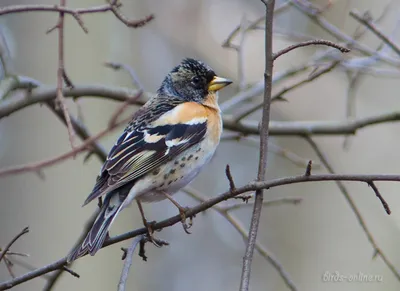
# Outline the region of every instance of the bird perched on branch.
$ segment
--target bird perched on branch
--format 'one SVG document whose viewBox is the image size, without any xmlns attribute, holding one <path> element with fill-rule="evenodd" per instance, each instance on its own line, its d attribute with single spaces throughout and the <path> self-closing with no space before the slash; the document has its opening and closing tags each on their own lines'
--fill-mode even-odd
<svg viewBox="0 0 400 291">
<path fill-rule="evenodd" d="M 168 199 L 179 209 L 185 231 L 187 231 L 185 211 L 171 196 L 194 179 L 205 164 L 209 162 L 214 153 L 219 142 L 222 131 L 222 122 L 220 109 L 217 102 L 217 91 L 230 84 L 230 80 L 216 76 L 214 72 L 209 66 L 198 60 L 186 58 L 168 74 L 155 95 L 133 115 L 132 120 L 110 151 L 92 191 L 85 201 L 84 205 L 99 197 L 105 195 L 104 202 L 97 217 L 82 243 L 75 247 L 66 260 L 70 262 L 87 253 L 94 255 L 102 246 L 107 236 L 108 230 L 119 213 L 134 200 L 136 200 L 149 236 L 152 240 L 152 230 L 145 218 L 141 202 L 151 202 Z"/>
</svg>

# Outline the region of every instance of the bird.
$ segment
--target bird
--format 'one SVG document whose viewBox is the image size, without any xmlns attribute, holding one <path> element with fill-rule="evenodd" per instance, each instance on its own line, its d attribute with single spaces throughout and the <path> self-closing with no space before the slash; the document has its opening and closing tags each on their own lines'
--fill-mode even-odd
<svg viewBox="0 0 400 291">
<path fill-rule="evenodd" d="M 134 113 L 132 119 L 109 152 L 106 160 L 102 167 L 92 191 L 84 202 L 83 207 L 94 199 L 104 196 L 104 200 L 97 216 L 82 242 L 78 243 L 67 256 L 67 262 L 69 263 L 86 254 L 94 255 L 102 246 L 108 235 L 108 230 L 120 212 L 135 199 L 151 240 L 151 226 L 147 222 L 143 212 L 142 203 L 154 202 L 169 199 L 179 210 L 185 230 L 185 209 L 173 199 L 172 195 L 191 182 L 199 173 L 205 164 L 209 162 L 214 154 L 219 143 L 223 128 L 221 112 L 218 102 L 218 91 L 232 83 L 231 80 L 217 76 L 213 69 L 204 62 L 191 58 L 185 58 L 167 74 L 156 94 L 152 97 L 138 110 Z"/>
</svg>

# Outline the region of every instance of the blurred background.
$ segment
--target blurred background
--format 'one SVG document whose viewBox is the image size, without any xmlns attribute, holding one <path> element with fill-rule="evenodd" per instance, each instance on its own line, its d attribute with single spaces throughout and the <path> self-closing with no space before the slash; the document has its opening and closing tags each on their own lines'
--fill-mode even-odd
<svg viewBox="0 0 400 291">
<path fill-rule="evenodd" d="M 119 22 L 111 12 L 82 16 L 90 34 L 84 33 L 73 18 L 66 16 L 65 55 L 66 71 L 75 84 L 97 84 L 132 87 L 128 73 L 111 71 L 102 64 L 106 61 L 125 63 L 134 68 L 146 91 L 155 92 L 168 71 L 185 57 L 199 58 L 214 68 L 218 75 L 233 79 L 236 83 L 221 93 L 221 102 L 228 100 L 238 92 L 240 82 L 246 87 L 262 80 L 264 67 L 264 33 L 261 28 L 248 33 L 242 47 L 243 65 L 241 70 L 236 51 L 221 46 L 232 30 L 244 20 L 251 22 L 265 14 L 261 1 L 228 0 L 166 1 L 157 0 L 139 1 L 123 1 L 122 13 L 136 20 L 154 12 L 156 19 L 141 29 L 132 29 Z M 267 190 L 265 200 L 286 197 L 298 197 L 304 200 L 298 205 L 278 205 L 264 208 L 258 239 L 281 263 L 299 290 L 399 290 L 400 283 L 379 256 L 373 260 L 373 248 L 351 209 L 334 182 L 291 185 Z M 82 203 L 92 188 L 101 164 L 95 156 L 83 164 L 84 154 L 44 170 L 44 181 L 33 172 L 0 178 L 0 246 L 4 246 L 25 226 L 30 226 L 30 232 L 15 243 L 12 250 L 31 254 L 29 258 L 17 258 L 38 268 L 66 255 L 79 237 L 85 223 L 96 209 L 96 202 L 81 209 Z M 157 233 L 157 237 L 167 240 L 171 245 L 158 249 L 151 245 L 147 246 L 148 261 L 144 262 L 135 255 L 126 290 L 238 290 L 245 245 L 241 236 L 222 216 L 211 209 L 195 218 L 191 235 L 186 235 L 179 224 Z M 44 106 L 34 105 L 0 120 L 0 168 L 48 159 L 70 150 L 66 127 Z M 45 31 L 57 22 L 57 13 L 32 12 L 1 16 L 0 25 L 7 38 L 17 74 L 28 76 L 54 87 L 56 83 L 57 59 L 57 30 L 46 36 Z M 344 136 L 321 136 L 315 138 L 338 173 L 399 173 L 399 123 L 388 123 L 365 128 L 349 139 L 347 149 L 343 149 Z M 283 96 L 289 101 L 272 104 L 273 120 L 345 121 L 349 80 L 343 69 L 338 68 L 313 82 Z M 400 267 L 399 196 L 400 185 L 396 183 L 376 183 L 393 211 L 391 217 L 386 214 L 371 189 L 365 183 L 345 183 L 377 244 L 395 266 Z M 222 142 L 212 162 L 191 185 L 209 198 L 229 189 L 224 170 L 228 162 L 237 185 L 242 185 L 255 178 L 258 165 L 258 147 L 253 143 L 232 140 Z M 65 272 L 53 289 L 58 290 L 116 290 L 123 264 L 120 247 L 130 245 L 127 241 L 101 250 L 96 256 L 79 259 L 71 268 L 82 276 L 79 280 Z M 400 104 L 398 74 L 384 74 L 377 72 L 361 76 L 355 95 L 355 117 L 363 117 L 396 111 Z M 275 18 L 274 51 L 299 41 L 299 35 L 335 40 L 296 8 L 288 7 Z M 311 2 L 320 7 L 331 5 L 322 15 L 345 34 L 352 35 L 359 25 L 349 14 L 350 10 L 369 11 L 376 20 L 390 1 L 358 0 L 321 0 Z M 92 98 L 83 98 L 78 102 L 84 114 L 84 122 L 93 134 L 105 128 L 118 103 Z M 279 273 L 255 251 L 250 290 L 288 290 Z M 321 48 L 312 47 L 296 50 L 280 58 L 273 67 L 276 74 L 309 62 Z M 303 174 L 305 169 L 271 151 L 269 158 L 268 179 Z M 274 148 L 282 148 L 304 158 L 318 161 L 314 152 L 304 140 L 294 137 L 272 137 Z M 143 226 L 136 205 L 123 211 L 112 227 L 111 236 Z M 337 283 L 323 281 L 326 272 L 348 276 L 359 273 L 382 276 L 382 282 Z M 176 209 L 168 200 L 144 207 L 149 220 L 161 220 L 178 213 Z M 400 1 L 394 1 L 379 24 L 384 32 L 396 39 L 392 34 L 400 18 Z M 244 207 L 231 213 L 247 230 L 251 215 L 252 207 Z M 18 290 L 40 290 L 46 283 L 46 278 L 37 278 L 14 288 Z M 20 4 L 57 4 L 57 1 L 21 0 L 1 0 L 0 6 Z M 95 6 L 105 4 L 98 0 L 68 0 L 67 5 L 73 8 Z M 368 31 L 360 42 L 374 49 L 382 42 Z M 274 93 L 311 73 L 311 67 L 306 74 L 285 80 L 273 87 Z M 122 127 L 100 141 L 108 151 L 121 132 Z M 192 206 L 199 203 L 182 192 L 174 196 L 182 205 Z M 10 279 L 7 268 L 0 264 L 0 282 Z M 13 269 L 17 275 L 27 272 L 26 268 L 16 264 Z M 77 114 L 76 104 L 68 100 L 71 113 Z M 260 115 L 256 112 L 248 120 L 259 120 Z M 250 101 L 257 103 L 262 99 L 260 94 Z M 244 72 L 245 79 L 238 76 L 238 71 Z M 322 168 L 313 173 L 327 172 Z M 276 1 L 278 6 L 286 1 Z"/>
</svg>

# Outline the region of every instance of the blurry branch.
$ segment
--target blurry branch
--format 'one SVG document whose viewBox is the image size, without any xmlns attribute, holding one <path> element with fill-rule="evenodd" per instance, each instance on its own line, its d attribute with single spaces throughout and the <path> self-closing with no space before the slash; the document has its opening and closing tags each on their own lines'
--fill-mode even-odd
<svg viewBox="0 0 400 291">
<path fill-rule="evenodd" d="M 333 61 L 331 64 L 315 72 L 314 72 L 305 78 L 289 86 L 285 87 L 271 97 L 271 102 L 281 101 L 285 101 L 287 99 L 284 99 L 283 95 L 295 89 L 313 81 L 327 73 L 331 72 L 340 62 L 338 61 Z M 253 106 L 240 114 L 236 119 L 236 121 L 239 121 L 245 118 L 262 108 L 263 103 L 261 103 Z"/>
<path fill-rule="evenodd" d="M 286 205 L 284 204 L 296 205 L 300 204 L 302 200 L 302 198 L 291 198 L 285 197 L 287 198 L 281 198 L 266 200 L 263 201 L 263 205 L 264 207 Z M 230 211 L 239 209 L 252 206 L 254 204 L 250 202 L 245 202 L 247 203 L 236 203 L 232 205 L 224 206 L 218 206 L 219 209 L 223 211 Z M 187 189 L 186 187 L 185 190 Z"/>
<path fill-rule="evenodd" d="M 353 63 L 352 64 L 354 68 L 354 63 L 358 64 L 360 67 L 359 71 L 355 69 L 347 71 L 348 83 L 349 81 L 346 97 L 346 115 L 347 119 L 355 118 L 356 114 L 356 97 L 357 91 L 360 85 L 361 80 L 364 75 L 363 72 L 366 68 L 368 69 L 373 67 L 377 62 L 377 58 L 372 56 L 368 58 L 361 58 L 361 61 L 353 60 L 348 61 L 347 64 Z M 360 27 L 356 30 L 354 34 L 354 38 L 358 38 L 364 35 L 368 30 L 364 25 L 360 24 Z M 393 1 L 391 1 L 386 6 L 380 16 L 376 19 L 374 23 L 379 23 L 386 16 Z M 390 48 L 389 48 L 388 44 L 383 43 L 379 45 L 377 49 L 382 53 L 389 53 Z M 343 148 L 347 149 L 349 142 L 349 137 L 345 137 L 343 144 Z M 399 28 L 400 20 L 398 20 L 396 25 L 392 32 L 392 36 L 396 34 L 396 32 Z M 370 23 L 372 21 L 372 17 L 370 15 L 369 19 Z"/>
<path fill-rule="evenodd" d="M 334 61 L 319 70 L 316 70 L 309 75 L 308 77 L 297 82 L 292 85 L 288 86 L 284 88 L 273 96 L 272 96 L 271 100 L 272 102 L 277 101 L 283 98 L 283 95 L 305 84 L 309 83 L 326 74 L 330 72 L 340 64 L 340 61 Z"/>
<path fill-rule="evenodd" d="M 379 247 L 376 241 L 368 227 L 362 215 L 355 202 L 351 196 L 347 188 L 342 181 L 338 180 L 337 179 L 336 183 L 339 189 L 355 215 L 358 222 L 366 235 L 368 240 L 371 244 L 373 248 L 373 257 L 380 256 L 384 262 L 398 280 L 400 281 L 400 273 L 394 265 Z M 329 161 L 327 157 L 320 148 L 311 137 L 305 135 L 305 139 L 310 145 L 322 163 L 330 174 L 335 174 L 334 168 Z M 383 205 L 386 211 L 385 202 Z M 372 181 L 367 185 L 371 185 Z"/>
<path fill-rule="evenodd" d="M 255 248 L 260 255 L 265 259 L 277 270 L 279 274 L 282 278 L 289 289 L 293 291 L 298 290 L 298 289 L 293 282 L 290 277 L 281 264 L 269 250 L 258 241 L 255 241 Z M 230 211 L 238 209 L 242 207 L 252 205 L 247 203 L 242 203 L 224 207 L 219 205 L 215 205 L 211 208 L 219 213 L 225 219 L 240 233 L 243 238 L 245 242 L 249 239 L 245 229 L 238 220 L 231 215 Z M 187 186 L 183 191 L 187 193 L 191 197 L 201 203 L 205 202 L 207 200 L 202 193 L 193 189 Z M 281 199 L 278 200 L 264 201 L 262 206 L 276 205 L 287 202 L 292 204 L 296 204 L 301 200 L 295 200 L 298 201 L 293 203 L 294 199 L 289 201 L 289 199 L 285 201 Z"/>
<path fill-rule="evenodd" d="M 265 5 L 265 34 L 264 38 L 265 46 L 264 96 L 263 99 L 262 116 L 260 125 L 260 136 L 259 159 L 257 181 L 261 181 L 265 180 L 268 158 L 268 145 L 269 135 L 270 113 L 271 102 L 272 80 L 272 75 L 274 58 L 272 46 L 273 38 L 273 16 L 275 4 L 275 0 L 261 0 Z M 253 256 L 258 232 L 263 203 L 263 199 L 264 189 L 258 189 L 255 194 L 255 200 L 253 208 L 244 257 L 243 256 L 243 261 L 240 284 L 239 291 L 248 291 L 249 287 Z"/>
<path fill-rule="evenodd" d="M 375 194 L 380 201 L 384 208 L 387 214 L 390 215 L 391 213 L 390 207 L 389 206 L 386 201 L 382 196 L 379 190 L 375 184 L 373 183 L 375 182 L 371 182 L 367 184 L 372 188 L 375 193 Z"/>
<path fill-rule="evenodd" d="M 134 238 L 131 245 L 126 252 L 124 265 L 123 268 L 118 286 L 118 291 L 124 291 L 126 286 L 126 282 L 128 277 L 130 268 L 132 264 L 133 256 L 134 252 L 137 247 L 137 245 L 145 238 L 142 234 L 142 236 L 138 236 Z"/>
<path fill-rule="evenodd" d="M 30 255 L 28 255 L 23 253 L 9 251 L 11 247 L 20 237 L 29 232 L 29 227 L 25 227 L 22 231 L 15 236 L 5 247 L 4 249 L 0 248 L 0 262 L 3 260 L 6 267 L 9 273 L 12 278 L 16 278 L 13 270 L 14 263 L 10 260 L 10 256 L 22 256 L 26 257 Z"/>
<path fill-rule="evenodd" d="M 25 96 L 21 98 L 28 100 L 31 98 L 32 89 L 44 86 L 36 80 L 26 77 L 16 76 L 17 81 L 13 90 L 17 88 L 26 89 L 27 91 Z M 77 119 L 70 114 L 70 119 L 74 130 L 77 135 L 83 140 L 88 139 L 91 135 L 86 127 Z M 54 114 L 66 125 L 66 120 L 63 112 L 60 108 L 55 105 L 55 97 L 48 100 L 41 101 L 38 103 L 45 103 Z M 99 159 L 103 162 L 106 158 L 107 154 L 104 148 L 100 144 L 95 141 L 91 145 L 91 152 L 97 155 Z M 19 99 L 18 94 L 14 94 L 12 100 L 7 101 L 13 102 Z M 11 105 L 7 102 L 0 102 L 0 107 L 5 104 Z M 69 88 L 76 88 L 73 86 Z M 8 109 L 12 109 L 12 105 L 11 108 Z M 4 115 L 7 116 L 8 114 Z"/>
<path fill-rule="evenodd" d="M 241 187 L 237 187 L 234 191 L 228 191 L 207 200 L 194 207 L 187 209 L 185 213 L 186 217 L 194 216 L 199 213 L 203 212 L 221 202 L 227 200 L 244 193 L 256 191 L 260 189 L 268 189 L 281 186 L 286 185 L 310 182 L 347 181 L 362 182 L 368 184 L 372 182 L 381 181 L 400 182 L 400 175 L 387 175 L 383 174 L 369 175 L 356 175 L 334 174 L 320 174 L 307 176 L 304 175 L 275 179 L 268 181 L 257 181 L 251 182 Z M 20 284 L 61 268 L 66 264 L 66 257 L 55 262 L 15 278 L 11 280 L 0 283 L 0 290 L 6 290 Z M 104 243 L 103 248 L 137 236 L 148 233 L 146 228 L 141 228 L 110 238 Z M 162 221 L 153 224 L 152 228 L 154 231 L 166 228 L 181 222 L 181 216 L 178 214 Z"/>
<path fill-rule="evenodd" d="M 360 129 L 365 127 L 388 122 L 400 121 L 400 111 L 390 113 L 344 121 L 278 121 L 269 121 L 269 134 L 274 136 L 313 135 L 347 135 L 354 134 Z M 115 128 L 116 126 L 124 124 L 128 119 L 111 125 L 106 129 L 94 137 L 91 138 L 86 128 L 75 119 L 71 119 L 72 125 L 79 135 L 85 142 L 78 146 L 73 150 L 59 156 L 44 161 L 2 169 L 0 169 L 0 176 L 20 173 L 29 171 L 33 171 L 37 172 L 44 168 L 65 160 L 87 150 L 94 151 L 102 160 L 105 156 L 105 153 L 101 146 L 95 142 Z M 72 97 L 81 98 L 85 96 L 96 96 L 96 98 L 103 98 L 132 103 L 139 105 L 144 104 L 144 100 L 135 98 L 140 97 L 140 91 L 120 88 L 112 88 L 101 86 L 76 86 L 73 88 L 64 88 L 63 93 L 65 97 Z M 51 101 L 56 99 L 56 89 L 42 89 L 39 87 L 27 95 L 19 98 L 16 96 L 0 103 L 0 119 L 30 105 Z M 224 128 L 238 133 L 260 135 L 258 122 L 246 121 L 237 122 L 228 116 L 224 116 Z M 56 113 L 60 117 L 60 112 Z M 65 122 L 65 118 L 61 119 Z"/>
<path fill-rule="evenodd" d="M 130 66 L 123 64 L 119 63 L 107 62 L 104 65 L 115 70 L 120 70 L 122 69 L 126 71 L 131 77 L 133 85 L 138 89 L 138 91 L 135 96 L 126 100 L 115 112 L 110 119 L 109 123 L 111 127 L 114 123 L 115 123 L 117 119 L 125 110 L 129 105 L 134 104 L 136 100 L 137 100 L 143 95 L 144 89 L 135 72 Z"/>
<path fill-rule="evenodd" d="M 270 141 L 269 148 L 270 152 L 279 156 L 289 161 L 298 167 L 306 167 L 309 160 L 305 158 L 300 156 L 289 150 L 271 142 Z M 259 142 L 257 138 L 253 136 L 246 136 L 242 134 L 233 133 L 233 135 L 222 135 L 221 142 L 231 141 L 235 141 L 239 142 L 240 141 L 254 147 L 254 146 L 259 147 Z M 313 162 L 313 168 L 320 168 L 321 164 Z"/>
<path fill-rule="evenodd" d="M 100 85 L 85 85 L 83 86 L 77 85 L 73 88 L 63 88 L 62 92 L 65 98 L 80 98 L 88 96 L 93 98 L 108 99 L 115 101 L 127 101 L 131 96 L 135 96 L 139 91 L 126 88 L 114 87 L 108 87 Z M 56 88 L 48 88 L 44 87 L 39 87 L 31 92 L 21 93 L 22 94 L 16 93 L 12 98 L 8 98 L 0 103 L 0 119 L 26 107 L 36 104 L 45 103 L 43 102 L 51 101 L 56 99 Z M 18 85 L 15 89 L 21 88 L 25 88 L 28 84 L 24 82 Z M 144 101 L 137 101 L 138 105 L 144 104 Z"/>
<path fill-rule="evenodd" d="M 354 134 L 360 129 L 365 127 L 382 123 L 400 121 L 400 112 L 391 112 L 383 114 L 351 120 L 339 121 L 271 121 L 269 130 L 271 135 L 279 136 L 298 135 L 339 135 Z M 124 102 L 139 94 L 137 90 L 125 88 L 109 87 L 99 85 L 81 86 L 76 85 L 75 88 L 64 88 L 63 93 L 66 98 L 82 98 L 88 96 L 92 98 L 111 99 L 109 100 Z M 26 96 L 25 94 L 14 96 L 8 100 L 0 101 L 0 119 L 29 106 L 53 100 L 56 98 L 56 88 L 43 88 L 39 87 Z M 259 127 L 257 122 L 244 120 L 237 123 L 231 116 L 226 115 L 223 120 L 225 129 L 246 134 L 260 134 Z M 137 105 L 143 105 L 145 100 L 141 98 L 132 102 Z M 152 96 L 151 92 L 142 94 L 148 97 Z"/>
<path fill-rule="evenodd" d="M 87 33 L 88 31 L 84 24 L 83 20 L 81 19 L 81 15 L 86 14 L 91 14 L 96 13 L 107 12 L 111 11 L 118 19 L 128 27 L 137 28 L 143 26 L 149 22 L 154 19 L 154 15 L 149 15 L 142 19 L 138 20 L 131 20 L 126 17 L 121 13 L 119 9 L 122 4 L 117 0 L 110 0 L 109 4 L 86 8 L 74 9 L 69 8 L 62 5 L 12 5 L 0 8 L 0 15 L 16 13 L 35 11 L 50 12 L 57 12 L 66 14 L 70 14 L 76 20 L 83 30 Z"/>
<path fill-rule="evenodd" d="M 60 107 L 64 115 L 64 119 L 66 123 L 69 139 L 70 144 L 72 149 L 75 149 L 74 142 L 74 138 L 75 134 L 71 120 L 69 111 L 64 97 L 62 91 L 64 78 L 66 78 L 66 75 L 64 61 L 64 12 L 60 12 L 58 21 L 56 25 L 52 28 L 47 31 L 48 34 L 54 29 L 58 29 L 58 57 L 57 80 L 57 90 L 56 108 Z M 66 4 L 66 0 L 60 0 L 60 7 L 64 7 Z"/>
<path fill-rule="evenodd" d="M 72 150 L 68 152 L 53 158 L 47 160 L 19 166 L 15 166 L 6 168 L 0 170 L 0 176 L 4 176 L 26 172 L 32 171 L 37 172 L 42 171 L 44 167 L 48 167 L 65 160 L 70 158 L 78 154 L 91 148 L 92 143 L 111 132 L 114 129 L 121 125 L 125 125 L 129 121 L 131 117 L 124 119 L 105 129 L 99 133 L 86 139 L 81 145 L 77 146 Z"/>
<path fill-rule="evenodd" d="M 368 126 L 375 125 L 382 123 L 392 122 L 400 120 L 400 112 L 392 112 L 383 114 L 362 118 L 361 117 L 354 120 L 340 121 L 270 121 L 270 135 L 279 136 L 312 135 L 348 135 L 355 134 L 358 130 Z M 231 117 L 227 116 L 224 119 L 224 128 L 230 130 L 243 133 L 244 134 L 252 134 L 259 135 L 260 131 L 258 126 L 258 122 L 245 120 L 238 123 Z"/>
<path fill-rule="evenodd" d="M 363 57 L 354 57 L 350 59 L 344 59 L 335 54 L 333 50 L 327 50 L 321 54 L 316 53 L 317 58 L 303 65 L 288 69 L 287 71 L 274 73 L 272 84 L 274 85 L 286 79 L 302 73 L 310 68 L 322 66 L 326 68 L 330 65 L 326 66 L 320 63 L 329 59 L 333 69 L 337 67 L 347 72 L 356 71 L 365 74 L 370 74 L 379 77 L 398 77 L 400 74 L 399 70 L 382 69 L 370 67 L 370 59 L 376 62 L 381 60 L 381 56 L 388 56 L 388 54 L 383 52 L 376 52 L 369 49 L 373 53 Z M 225 112 L 231 109 L 235 106 L 254 97 L 261 95 L 263 91 L 263 81 L 259 81 L 249 88 L 238 93 L 221 104 L 222 111 Z M 341 33 L 340 30 L 329 24 L 327 29 L 331 29 L 333 33 L 338 33 L 340 41 L 344 41 L 344 44 L 349 47 L 353 47 L 361 37 L 365 34 L 366 30 L 359 29 L 353 37 L 347 36 L 345 34 L 340 37 Z M 311 3 L 301 1 L 293 1 L 297 5 L 300 11 L 314 15 L 320 13 L 322 10 Z M 310 40 L 311 36 L 304 36 L 300 35 L 296 32 L 285 32 L 285 36 L 292 40 L 299 41 Z M 223 43 L 223 47 L 229 47 L 233 46 L 238 52 L 241 48 L 232 44 L 233 39 L 238 33 L 239 25 L 229 36 L 227 40 Z M 390 2 L 383 10 L 382 14 L 378 18 L 376 22 L 381 21 L 390 9 Z M 249 28 L 252 27 L 256 28 L 265 17 L 263 16 L 249 24 Z M 395 61 L 389 64 L 393 66 L 396 62 L 396 58 Z M 290 0 L 283 5 L 287 8 L 286 4 L 291 2 Z M 305 10 L 303 11 L 300 9 L 302 6 Z M 275 12 L 280 11 L 278 7 Z M 327 23 L 326 19 L 322 24 Z M 251 32 L 250 28 L 246 33 Z M 279 30 L 274 27 L 274 31 Z M 318 15 L 319 19 L 323 18 Z M 399 65 L 400 60 L 397 60 Z M 326 69 L 322 69 L 321 72 Z M 296 85 L 293 89 L 297 87 Z"/>
<path fill-rule="evenodd" d="M 307 1 L 307 5 L 304 4 L 303 1 L 290 0 L 290 4 L 301 12 L 321 28 L 334 37 L 339 41 L 342 41 L 346 43 L 356 50 L 368 56 L 373 56 L 382 61 L 392 66 L 400 66 L 400 59 L 391 57 L 386 54 L 382 54 L 357 41 L 350 36 L 344 33 L 338 28 L 332 24 L 327 21 L 319 12 L 315 5 Z"/>
<path fill-rule="evenodd" d="M 400 65 L 400 59 L 396 59 L 389 56 L 386 52 L 380 51 L 375 51 L 365 46 L 364 53 L 367 57 L 354 57 L 350 59 L 344 59 L 331 50 L 327 50 L 321 54 L 316 54 L 318 57 L 304 65 L 292 68 L 284 72 L 278 72 L 273 77 L 273 85 L 288 78 L 301 73 L 311 68 L 321 66 L 325 67 L 319 72 L 322 74 L 326 73 L 329 67 L 321 63 L 328 60 L 332 66 L 330 69 L 338 68 L 347 72 L 355 71 L 359 73 L 373 75 L 379 77 L 396 77 L 400 76 L 400 72 L 397 68 L 396 70 L 376 68 L 371 66 L 371 61 L 376 62 L 386 58 L 386 62 L 392 66 L 396 66 Z M 331 7 L 331 4 L 322 9 L 307 1 L 289 1 L 284 3 L 284 9 L 288 3 L 295 7 L 310 17 L 319 19 L 322 22 L 316 22 L 317 25 L 327 25 L 322 29 L 327 29 L 335 36 L 347 46 L 351 48 L 358 44 L 357 40 L 365 34 L 366 30 L 359 29 L 353 37 L 348 36 L 325 20 L 320 14 L 325 9 Z M 225 112 L 231 109 L 235 106 L 254 97 L 261 95 L 263 91 L 263 81 L 259 81 L 249 88 L 242 91 L 233 96 L 221 104 L 222 111 Z M 240 25 L 229 35 L 227 40 L 223 43 L 223 47 L 234 48 L 238 51 L 241 51 L 241 47 L 237 45 L 232 44 L 234 37 L 238 35 Z M 310 40 L 310 36 L 299 36 L 297 32 L 286 32 L 286 36 L 293 40 L 303 39 Z M 377 22 L 383 19 L 389 10 L 392 2 L 385 6 L 381 15 L 377 18 Z M 265 17 L 263 16 L 248 25 L 254 29 L 258 29 L 260 23 Z M 247 115 L 252 113 L 252 110 L 248 109 L 243 112 L 238 115 Z M 314 79 L 313 72 L 308 78 Z M 285 93 L 297 87 L 289 88 Z M 244 31 L 247 33 L 251 32 L 251 29 Z M 276 8 L 275 13 L 280 9 Z M 356 50 L 361 49 L 356 46 Z M 321 76 L 319 74 L 315 77 Z"/>
<path fill-rule="evenodd" d="M 0 33 L 0 53 L 1 67 L 0 97 L 0 101 L 5 98 L 12 89 L 17 83 L 14 66 L 11 58 L 5 35 L 2 33 Z"/>
<path fill-rule="evenodd" d="M 71 122 L 75 132 L 82 140 L 86 140 L 91 137 L 91 135 L 88 130 L 79 120 L 72 116 L 70 116 Z M 107 152 L 98 142 L 94 141 L 90 144 L 89 149 L 90 147 L 90 153 L 96 154 L 98 157 L 100 161 L 104 161 L 107 156 Z M 51 110 L 55 113 L 64 124 L 66 124 L 66 121 L 63 112 L 61 112 L 61 110 L 56 108 L 52 103 L 47 104 Z M 84 160 L 87 160 L 87 156 L 86 159 Z"/>
<path fill-rule="evenodd" d="M 240 42 L 238 48 L 237 46 L 238 66 L 238 76 L 239 84 L 238 86 L 240 91 L 244 90 L 246 86 L 245 71 L 245 57 L 244 46 L 246 35 L 248 22 L 245 13 L 242 17 L 240 25 Z"/>
<path fill-rule="evenodd" d="M 76 122 L 72 123 L 70 114 L 65 101 L 63 93 L 63 79 L 67 84 L 71 84 L 65 72 L 64 59 L 64 14 L 71 14 L 86 33 L 88 32 L 80 15 L 87 13 L 93 13 L 111 11 L 121 22 L 130 27 L 138 28 L 146 24 L 154 18 L 154 16 L 150 15 L 141 20 L 129 20 L 120 12 L 119 8 L 121 5 L 118 0 L 110 0 L 109 4 L 85 9 L 72 9 L 66 8 L 66 0 L 60 0 L 60 5 L 23 5 L 7 6 L 0 9 L 0 15 L 14 13 L 34 11 L 48 11 L 59 12 L 59 18 L 57 24 L 46 32 L 49 33 L 55 29 L 58 29 L 58 59 L 57 82 L 57 91 L 56 95 L 57 103 L 49 104 L 50 108 L 58 114 L 58 106 L 60 106 L 64 115 L 63 120 L 67 126 L 70 144 L 73 150 L 75 149 L 74 144 L 74 139 L 75 133 L 74 128 L 79 127 Z M 5 48 L 6 43 L 4 39 L 0 43 L 0 53 L 4 70 L 7 74 L 10 61 L 8 52 Z M 14 81 L 3 89 L 1 97 L 3 97 L 12 89 L 8 87 L 15 86 L 15 80 L 11 80 Z M 113 118 L 112 123 L 116 122 Z M 70 152 L 74 154 L 74 151 Z"/>
<path fill-rule="evenodd" d="M 222 42 L 222 47 L 227 48 L 231 48 L 237 50 L 237 46 L 233 44 L 232 43 L 233 39 L 243 30 L 242 23 L 241 23 L 230 33 L 226 40 Z M 254 30 L 256 30 L 261 23 L 265 21 L 265 15 L 263 15 L 263 16 L 252 22 L 247 25 L 244 32 L 248 32 Z M 286 1 L 274 10 L 274 14 L 277 15 L 285 10 L 290 7 L 289 5 L 289 1 Z"/>
<path fill-rule="evenodd" d="M 29 227 L 25 227 L 22 231 L 15 236 L 4 248 L 0 254 L 0 262 L 6 256 L 9 251 L 10 248 L 20 237 L 29 232 Z"/>
<path fill-rule="evenodd" d="M 344 121 L 270 121 L 270 134 L 273 135 L 334 135 L 355 134 L 358 130 L 367 126 L 375 125 L 381 123 L 400 121 L 400 112 L 393 112 L 373 116 Z M 89 86 L 75 86 L 75 88 L 63 88 L 63 95 L 67 97 L 82 98 L 88 96 L 92 98 L 100 98 L 123 102 L 128 100 L 137 95 L 139 91 L 126 88 L 110 87 L 95 85 Z M 29 94 L 17 94 L 11 98 L 0 102 L 0 119 L 26 107 L 36 104 L 54 100 L 56 97 L 56 88 L 43 88 L 39 87 Z M 231 116 L 227 115 L 224 118 L 224 127 L 226 129 L 245 134 L 259 134 L 258 123 L 253 121 L 242 121 L 237 124 Z M 132 102 L 138 105 L 143 105 L 145 100 L 141 98 Z M 152 95 L 151 93 L 143 93 L 148 97 Z M 20 84 L 21 88 L 27 84 Z"/>
<path fill-rule="evenodd" d="M 351 16 L 365 26 L 371 31 L 386 44 L 396 52 L 396 54 L 400 56 L 400 47 L 392 40 L 383 33 L 376 25 L 372 20 L 372 16 L 367 12 L 366 12 L 362 15 L 358 12 L 354 10 L 350 12 L 350 16 Z"/>
</svg>

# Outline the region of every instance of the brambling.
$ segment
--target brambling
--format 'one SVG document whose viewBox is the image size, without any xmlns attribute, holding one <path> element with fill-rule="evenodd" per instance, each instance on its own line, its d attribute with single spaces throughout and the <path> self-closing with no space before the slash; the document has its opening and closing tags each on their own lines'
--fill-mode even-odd
<svg viewBox="0 0 400 291">
<path fill-rule="evenodd" d="M 118 214 L 135 199 L 150 237 L 152 232 L 144 216 L 141 202 L 151 202 L 163 200 L 167 198 L 177 206 L 181 214 L 183 225 L 185 221 L 184 210 L 171 196 L 194 179 L 206 163 L 210 161 L 219 143 L 222 130 L 222 122 L 221 113 L 217 100 L 217 91 L 232 83 L 230 80 L 217 76 L 209 66 L 198 60 L 186 58 L 168 74 L 162 83 L 155 96 L 149 100 L 134 114 L 131 121 L 110 151 L 98 177 L 95 186 L 83 205 L 87 204 L 94 199 L 105 195 L 104 202 L 97 217 L 82 243 L 77 246 L 68 256 L 67 261 L 70 262 L 87 253 L 94 255 L 102 246 L 108 234 L 108 230 Z"/>
</svg>

